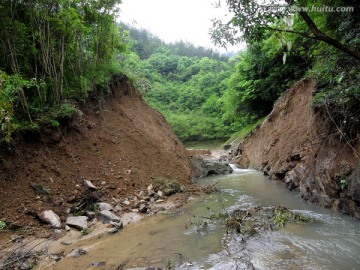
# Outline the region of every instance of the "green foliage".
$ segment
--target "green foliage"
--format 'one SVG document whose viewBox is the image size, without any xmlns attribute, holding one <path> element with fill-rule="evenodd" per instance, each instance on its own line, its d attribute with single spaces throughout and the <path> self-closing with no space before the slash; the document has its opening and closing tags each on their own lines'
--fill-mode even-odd
<svg viewBox="0 0 360 270">
<path fill-rule="evenodd" d="M 239 141 L 240 141 L 243 139 L 253 130 L 265 120 L 265 116 L 264 118 L 259 119 L 255 122 L 251 124 L 247 125 L 243 127 L 237 132 L 232 135 L 225 143 L 225 144 L 230 143 L 236 139 Z"/>
<path fill-rule="evenodd" d="M 0 221 L 0 230 L 4 230 L 7 226 L 6 222 L 5 222 L 1 220 Z"/>
<path fill-rule="evenodd" d="M 30 183 L 30 185 L 34 190 L 37 194 L 37 195 L 42 197 L 49 201 L 51 201 L 53 197 L 52 190 L 49 188 L 45 186 L 40 184 L 36 184 Z"/>
<path fill-rule="evenodd" d="M 84 236 L 85 236 L 91 233 L 93 231 L 89 228 L 83 228 L 81 231 L 81 235 Z"/>
<path fill-rule="evenodd" d="M 45 0 L 39 1 L 16 1 L 4 0 L 0 7 L 0 65 L 0 141 L 9 142 L 13 133 L 18 129 L 39 127 L 43 123 L 49 123 L 54 126 L 59 125 L 59 119 L 72 116 L 76 111 L 70 100 L 85 102 L 90 92 L 94 92 L 98 95 L 109 93 L 109 82 L 113 74 L 118 73 L 121 67 L 115 60 L 115 53 L 126 51 L 128 38 L 126 33 L 119 34 L 118 28 L 114 23 L 116 7 L 120 0 L 88 1 L 83 0 L 75 1 L 64 0 L 56 1 Z"/>
<path fill-rule="evenodd" d="M 250 44 L 254 44 L 261 41 L 265 38 L 268 31 L 270 31 L 283 34 L 283 38 L 288 33 L 309 39 L 316 40 L 318 43 L 323 42 L 330 46 L 351 56 L 355 59 L 360 60 L 360 55 L 357 47 L 348 42 L 349 37 L 356 35 L 356 30 L 347 33 L 343 31 L 334 32 L 330 30 L 348 28 L 349 24 L 358 28 L 359 24 L 359 17 L 354 15 L 356 9 L 349 12 L 321 12 L 317 11 L 313 12 L 313 9 L 327 7 L 333 8 L 350 6 L 357 7 L 355 2 L 349 5 L 349 1 L 333 0 L 323 0 L 319 1 L 309 0 L 287 0 L 282 3 L 276 0 L 262 1 L 234 0 L 229 0 L 225 2 L 233 16 L 226 22 L 220 19 L 213 19 L 213 28 L 211 31 L 212 38 L 215 43 L 224 46 L 228 43 L 234 44 L 244 40 Z M 287 45 L 289 52 L 293 43 L 281 38 L 282 43 Z M 282 56 L 284 64 L 286 62 L 287 52 Z M 324 26 L 329 29 L 323 29 Z"/>
<path fill-rule="evenodd" d="M 340 186 L 341 190 L 344 190 L 348 185 L 347 177 L 345 176 L 341 176 L 340 179 Z"/>
<path fill-rule="evenodd" d="M 287 222 L 294 217 L 294 213 L 290 211 L 282 209 L 277 209 L 275 210 L 274 223 L 275 223 L 277 227 L 284 227 Z"/>
</svg>

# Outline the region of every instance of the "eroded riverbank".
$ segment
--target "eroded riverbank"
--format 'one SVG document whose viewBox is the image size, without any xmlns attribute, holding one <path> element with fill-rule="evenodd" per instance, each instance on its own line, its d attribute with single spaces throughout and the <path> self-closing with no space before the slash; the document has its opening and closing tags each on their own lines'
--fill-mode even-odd
<svg viewBox="0 0 360 270">
<path fill-rule="evenodd" d="M 168 266 L 178 269 L 359 269 L 360 261 L 357 255 L 360 251 L 360 234 L 357 228 L 358 224 L 349 217 L 344 216 L 337 212 L 321 208 L 303 201 L 298 194 L 288 191 L 281 182 L 269 180 L 260 173 L 252 170 L 238 170 L 232 175 L 211 177 L 201 180 L 200 184 L 217 183 L 222 192 L 194 198 L 186 205 L 171 213 L 152 216 L 126 227 L 116 235 L 106 235 L 98 239 L 89 239 L 84 242 L 68 246 L 67 249 L 88 248 L 88 254 L 77 257 L 66 257 L 47 269 L 89 269 L 94 268 L 96 263 L 103 262 L 95 269 L 114 269 L 121 265 L 126 269 L 135 267 L 156 266 L 164 268 Z M 218 219 L 208 220 L 209 216 L 224 211 L 230 211 L 236 209 L 248 209 L 255 206 L 264 205 L 274 205 L 279 203 L 314 218 L 315 222 L 308 224 L 291 224 L 277 231 L 268 231 L 246 239 L 246 243 L 240 234 L 227 234 L 223 223 Z"/>
</svg>

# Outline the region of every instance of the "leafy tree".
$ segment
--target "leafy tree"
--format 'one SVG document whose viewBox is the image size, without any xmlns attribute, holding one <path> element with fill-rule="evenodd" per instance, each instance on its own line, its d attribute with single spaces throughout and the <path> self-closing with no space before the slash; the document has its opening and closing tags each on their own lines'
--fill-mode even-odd
<svg viewBox="0 0 360 270">
<path fill-rule="evenodd" d="M 105 93 L 109 91 L 108 84 L 112 74 L 119 71 L 119 65 L 114 61 L 116 52 L 127 50 L 127 37 L 119 35 L 118 29 L 114 23 L 114 15 L 120 0 L 60 0 L 56 1 L 48 0 L 33 1 L 9 0 L 0 0 L 0 15 L 2 19 L 0 23 L 0 72 L 1 76 L 0 101 L 2 112 L 0 122 L 4 123 L 10 118 L 13 125 L 19 128 L 36 127 L 42 122 L 51 122 L 56 125 L 54 118 L 61 117 L 75 111 L 69 100 L 85 101 L 89 92 L 94 91 Z M 2 126 L 1 138 L 6 134 L 14 130 Z"/>
<path fill-rule="evenodd" d="M 226 2 L 230 10 L 234 15 L 229 21 L 225 23 L 221 20 L 215 18 L 213 22 L 212 37 L 215 43 L 224 45 L 228 42 L 235 43 L 240 40 L 239 33 L 247 42 L 252 43 L 263 39 L 265 33 L 269 30 L 284 33 L 290 33 L 320 42 L 324 42 L 329 45 L 334 47 L 360 61 L 360 51 L 358 46 L 353 44 L 348 43 L 347 34 L 339 35 L 325 28 L 321 31 L 322 21 L 334 16 L 332 12 L 327 12 L 310 14 L 313 7 L 320 7 L 324 6 L 333 7 L 349 6 L 355 8 L 341 17 L 355 29 L 359 29 L 358 2 L 354 1 L 324 0 L 325 1 L 302 0 L 285 0 L 285 4 L 281 4 L 282 2 L 274 0 L 268 1 L 228 0 Z M 333 30 L 340 27 L 339 26 L 332 26 Z M 293 27 L 301 25 L 301 28 Z M 340 23 L 340 26 L 345 24 Z"/>
</svg>

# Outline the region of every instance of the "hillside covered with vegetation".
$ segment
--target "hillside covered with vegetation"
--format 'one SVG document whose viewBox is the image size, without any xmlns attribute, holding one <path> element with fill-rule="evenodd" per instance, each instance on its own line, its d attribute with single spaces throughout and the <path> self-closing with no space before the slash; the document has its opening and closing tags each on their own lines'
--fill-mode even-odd
<svg viewBox="0 0 360 270">
<path fill-rule="evenodd" d="M 306 76 L 314 77 L 319 83 L 313 103 L 330 115 L 338 127 L 354 139 L 358 133 L 359 91 L 359 55 L 360 37 L 358 31 L 360 24 L 357 2 L 353 0 L 309 1 L 291 1 L 279 6 L 276 0 L 266 3 L 268 7 L 281 7 L 264 9 L 264 5 L 254 1 L 230 0 L 225 3 L 234 15 L 229 21 L 214 19 L 211 34 L 215 44 L 222 45 L 244 41 L 248 44 L 245 50 L 230 58 L 212 50 L 181 41 L 168 44 L 146 30 L 115 23 L 115 16 L 121 0 L 91 1 L 9 1 L 3 0 L 0 5 L 1 20 L 0 25 L 0 140 L 10 142 L 14 132 L 21 130 L 38 129 L 45 125 L 58 126 L 60 120 L 75 114 L 79 105 L 85 102 L 89 97 L 99 99 L 110 93 L 111 79 L 114 74 L 126 74 L 138 87 L 149 104 L 164 114 L 181 140 L 201 140 L 228 137 L 269 114 L 278 97 L 296 81 Z M 320 12 L 323 6 L 354 8 L 336 12 Z M 265 12 L 253 12 L 260 8 Z M 305 12 L 306 7 L 314 10 Z"/>
</svg>

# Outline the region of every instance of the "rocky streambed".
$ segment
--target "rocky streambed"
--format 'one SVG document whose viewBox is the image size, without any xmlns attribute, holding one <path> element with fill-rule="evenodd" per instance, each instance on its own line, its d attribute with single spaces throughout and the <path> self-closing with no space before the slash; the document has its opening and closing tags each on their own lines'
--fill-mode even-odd
<svg viewBox="0 0 360 270">
<path fill-rule="evenodd" d="M 98 203 L 95 217 L 98 222 L 94 225 L 89 221 L 91 232 L 87 234 L 73 227 L 59 241 L 48 241 L 45 246 L 40 240 L 29 245 L 24 239 L 19 239 L 18 247 L 26 246 L 35 253 L 39 250 L 37 246 L 45 248 L 47 252 L 42 255 L 38 269 L 89 269 L 93 268 L 108 269 L 287 269 L 358 269 L 360 262 L 357 255 L 360 251 L 360 237 L 358 233 L 358 224 L 350 218 L 337 212 L 321 208 L 303 201 L 298 194 L 288 191 L 281 182 L 270 180 L 261 173 L 253 170 L 243 170 L 232 167 L 233 173 L 224 175 L 215 175 L 198 180 L 198 184 L 204 190 L 211 190 L 207 194 L 197 192 L 197 196 L 186 196 L 182 193 L 173 194 L 164 185 L 156 184 L 165 182 L 160 179 L 139 194 L 131 196 L 115 205 L 103 203 Z M 110 221 L 106 225 L 101 222 L 100 211 L 109 211 L 118 216 L 120 221 Z M 31 266 L 29 259 L 27 264 L 19 264 L 24 269 Z M 140 210 L 145 203 L 146 210 Z M 141 222 L 133 222 L 145 217 Z M 125 226 L 121 230 L 120 222 Z M 122 213 L 117 212 L 121 206 Z"/>
<path fill-rule="evenodd" d="M 184 202 L 180 195 L 169 196 L 166 203 L 173 206 L 172 210 L 151 214 L 140 222 L 130 223 L 125 222 L 125 217 L 134 220 L 142 214 L 135 211 L 121 216 L 121 221 L 127 225 L 116 234 L 107 234 L 109 224 L 98 224 L 90 234 L 83 235 L 73 228 L 60 243 L 51 242 L 46 259 L 38 269 L 152 269 L 148 267 L 167 269 L 358 269 L 360 262 L 357 255 L 360 251 L 360 235 L 357 228 L 358 224 L 351 219 L 336 212 L 307 203 L 294 193 L 288 191 L 281 182 L 269 180 L 263 174 L 253 170 L 240 170 L 235 168 L 234 173 L 225 175 L 208 177 L 198 181 L 199 186 L 215 186 L 219 192 L 190 197 L 188 203 L 181 207 L 179 202 Z"/>
</svg>

